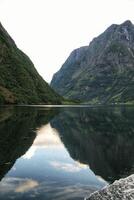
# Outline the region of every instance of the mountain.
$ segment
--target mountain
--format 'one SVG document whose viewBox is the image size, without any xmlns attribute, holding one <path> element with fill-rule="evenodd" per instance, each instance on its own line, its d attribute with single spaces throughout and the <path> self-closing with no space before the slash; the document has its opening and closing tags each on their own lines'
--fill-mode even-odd
<svg viewBox="0 0 134 200">
<path fill-rule="evenodd" d="M 96 38 L 87 46 L 74 50 L 58 72 L 54 75 L 51 84 L 52 88 L 61 95 L 67 98 L 71 99 L 75 99 L 79 100 L 83 102 L 94 103 L 134 103 L 134 25 L 130 21 L 126 21 L 120 25 L 113 24 L 103 33 Z"/>
<path fill-rule="evenodd" d="M 52 89 L 49 86 L 38 73 L 30 59 L 19 49 L 17 47 L 15 43 L 0 23 L 0 104 L 60 104 L 61 102 L 61 97 Z"/>
</svg>

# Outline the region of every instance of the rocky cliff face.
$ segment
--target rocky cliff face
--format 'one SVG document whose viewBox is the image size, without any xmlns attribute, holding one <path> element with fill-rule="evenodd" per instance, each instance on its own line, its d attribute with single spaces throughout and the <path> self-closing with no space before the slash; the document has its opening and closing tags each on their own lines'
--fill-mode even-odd
<svg viewBox="0 0 134 200">
<path fill-rule="evenodd" d="M 61 97 L 54 92 L 38 73 L 34 67 L 33 63 L 31 61 L 22 51 L 18 49 L 15 43 L 0 23 L 0 104 L 60 104 L 61 100 Z"/>
<path fill-rule="evenodd" d="M 111 25 L 106 31 L 96 38 L 87 46 L 74 50 L 58 72 L 54 75 L 52 80 L 51 85 L 57 92 L 67 98 L 72 99 L 77 99 L 83 102 L 96 103 L 102 103 L 123 102 L 125 103 L 134 102 L 134 38 L 134 25 L 130 21 L 126 21 L 120 25 Z"/>
</svg>

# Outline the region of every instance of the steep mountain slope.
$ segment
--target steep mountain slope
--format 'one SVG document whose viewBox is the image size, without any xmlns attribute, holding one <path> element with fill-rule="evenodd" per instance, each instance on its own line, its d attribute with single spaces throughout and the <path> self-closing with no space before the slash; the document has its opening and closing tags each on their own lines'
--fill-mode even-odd
<svg viewBox="0 0 134 200">
<path fill-rule="evenodd" d="M 31 61 L 22 51 L 18 49 L 15 43 L 0 23 L 0 104 L 54 104 L 60 104 L 61 100 L 61 97 L 52 90 L 49 86 L 42 78 L 38 73 L 34 67 L 33 63 Z"/>
<path fill-rule="evenodd" d="M 129 21 L 125 21 L 123 24 L 119 25 L 112 24 L 105 32 L 96 38 L 87 46 L 74 50 L 58 72 L 54 75 L 51 84 L 55 91 L 67 98 L 80 100 L 84 102 L 95 103 L 103 103 L 122 102 L 126 103 L 130 102 L 134 102 L 134 25 Z"/>
</svg>

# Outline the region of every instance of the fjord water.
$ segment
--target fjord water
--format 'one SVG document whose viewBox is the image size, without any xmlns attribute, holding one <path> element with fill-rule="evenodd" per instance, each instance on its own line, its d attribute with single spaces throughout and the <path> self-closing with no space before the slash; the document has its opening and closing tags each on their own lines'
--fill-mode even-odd
<svg viewBox="0 0 134 200">
<path fill-rule="evenodd" d="M 114 106 L 112 107 L 65 107 L 58 108 L 50 107 L 0 107 L 0 187 L 0 199 L 5 200 L 11 199 L 24 200 L 34 199 L 39 200 L 70 200 L 83 199 L 92 192 L 101 188 L 119 178 L 128 176 L 133 173 L 134 159 L 133 153 L 134 141 L 134 107 Z"/>
</svg>

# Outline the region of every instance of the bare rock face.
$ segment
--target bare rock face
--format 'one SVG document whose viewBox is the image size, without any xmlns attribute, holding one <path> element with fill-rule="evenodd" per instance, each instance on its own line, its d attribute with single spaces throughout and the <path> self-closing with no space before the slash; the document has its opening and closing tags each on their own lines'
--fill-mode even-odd
<svg viewBox="0 0 134 200">
<path fill-rule="evenodd" d="M 114 183 L 109 186 L 104 188 L 100 191 L 98 191 L 90 195 L 89 198 L 85 198 L 85 200 L 133 200 L 134 198 L 134 175 L 132 175 L 124 179 L 120 179 L 119 181 L 115 181 Z"/>
<path fill-rule="evenodd" d="M 134 37 L 134 25 L 130 21 L 126 21 L 119 25 L 114 24 L 110 26 L 107 30 L 96 38 L 87 46 L 74 50 L 58 72 L 54 75 L 51 84 L 52 88 L 60 94 L 67 98 L 72 99 L 77 99 L 83 102 L 96 103 L 116 103 L 121 102 L 126 103 L 134 101 Z"/>
</svg>

